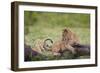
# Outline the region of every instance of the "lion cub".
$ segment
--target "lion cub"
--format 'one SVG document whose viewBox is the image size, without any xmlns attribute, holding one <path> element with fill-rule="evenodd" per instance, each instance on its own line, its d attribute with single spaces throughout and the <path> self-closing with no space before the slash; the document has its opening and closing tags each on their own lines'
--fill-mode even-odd
<svg viewBox="0 0 100 73">
<path fill-rule="evenodd" d="M 71 52 L 73 53 L 71 54 L 73 54 L 77 53 L 75 52 L 75 48 L 71 46 L 78 44 L 79 44 L 79 39 L 76 35 L 76 34 L 71 31 L 71 30 L 67 28 L 63 30 L 62 35 L 62 39 L 59 41 L 57 41 L 53 44 L 52 49 L 53 55 L 61 55 L 61 52 L 63 52 L 67 50 Z"/>
<path fill-rule="evenodd" d="M 47 38 L 48 39 L 38 39 L 35 41 L 34 42 L 34 47 L 32 49 L 36 51 L 41 54 L 43 54 L 43 52 L 51 50 L 51 49 L 53 42 L 51 39 Z"/>
</svg>

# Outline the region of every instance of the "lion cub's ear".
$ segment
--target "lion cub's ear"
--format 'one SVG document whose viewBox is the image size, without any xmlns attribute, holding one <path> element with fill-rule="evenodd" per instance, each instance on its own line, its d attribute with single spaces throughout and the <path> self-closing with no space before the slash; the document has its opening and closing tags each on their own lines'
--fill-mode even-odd
<svg viewBox="0 0 100 73">
<path fill-rule="evenodd" d="M 63 30 L 63 34 L 67 34 L 69 31 L 70 30 L 66 28 L 64 29 Z"/>
<path fill-rule="evenodd" d="M 62 31 L 66 32 L 69 30 L 65 29 Z"/>
<path fill-rule="evenodd" d="M 68 33 L 70 30 L 69 28 L 64 28 L 63 31 L 64 32 Z"/>
</svg>

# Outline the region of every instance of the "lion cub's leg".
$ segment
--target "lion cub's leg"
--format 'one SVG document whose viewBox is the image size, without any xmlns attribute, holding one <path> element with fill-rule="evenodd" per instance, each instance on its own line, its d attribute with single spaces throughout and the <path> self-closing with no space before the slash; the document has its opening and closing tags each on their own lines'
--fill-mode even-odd
<svg viewBox="0 0 100 73">
<path fill-rule="evenodd" d="M 72 52 L 72 54 L 76 54 L 75 48 L 74 48 L 70 45 L 66 45 L 66 47 L 65 45 L 66 49 Z"/>
<path fill-rule="evenodd" d="M 60 43 L 58 41 L 54 43 L 52 47 L 52 54 L 58 56 L 60 55 L 59 50 L 60 52 L 61 47 Z"/>
</svg>

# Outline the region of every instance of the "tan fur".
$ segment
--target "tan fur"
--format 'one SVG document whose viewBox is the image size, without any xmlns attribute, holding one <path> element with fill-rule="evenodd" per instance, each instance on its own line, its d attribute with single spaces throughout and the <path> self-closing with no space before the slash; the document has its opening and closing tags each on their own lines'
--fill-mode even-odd
<svg viewBox="0 0 100 73">
<path fill-rule="evenodd" d="M 52 49 L 48 47 L 53 45 L 51 44 L 53 43 L 49 42 L 44 43 L 44 41 L 47 39 L 38 39 L 34 41 L 34 47 L 32 49 L 42 54 L 44 52 L 48 50 L 46 49 L 50 50 L 48 49 Z M 50 46 L 45 46 L 48 45 Z"/>
<path fill-rule="evenodd" d="M 45 40 L 37 39 L 34 43 L 34 47 L 32 49 L 40 53 L 43 53 L 44 49 L 43 47 L 44 41 Z"/>
<path fill-rule="evenodd" d="M 76 34 L 72 32 L 72 31 L 67 28 L 68 29 L 64 29 L 62 33 L 62 39 L 60 41 L 56 41 L 53 45 L 52 47 L 52 51 L 54 55 L 59 55 L 60 50 L 61 51 L 68 50 L 72 52 L 74 55 L 76 53 L 75 50 L 76 49 L 72 47 L 72 45 L 77 44 L 79 43 L 79 39 L 77 38 Z"/>
</svg>

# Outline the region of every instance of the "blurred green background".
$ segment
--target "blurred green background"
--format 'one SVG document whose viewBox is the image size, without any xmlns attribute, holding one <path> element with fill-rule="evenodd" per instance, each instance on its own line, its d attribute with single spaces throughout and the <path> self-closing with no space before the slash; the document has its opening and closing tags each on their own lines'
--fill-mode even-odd
<svg viewBox="0 0 100 73">
<path fill-rule="evenodd" d="M 49 12 L 40 12 L 28 11 L 24 11 L 24 33 L 25 43 L 31 46 L 32 47 L 34 47 L 34 41 L 38 39 L 45 39 L 49 38 L 53 40 L 54 41 L 60 40 L 62 35 L 62 30 L 66 27 L 70 29 L 79 37 L 81 45 L 82 44 L 88 44 L 89 46 L 90 42 L 90 16 L 89 14 L 73 13 L 65 13 Z M 52 57 L 52 55 L 48 55 L 48 52 L 44 52 L 46 53 L 43 53 L 43 55 L 36 56 L 33 58 L 32 56 L 31 60 L 33 61 L 33 60 L 35 61 L 40 60 L 44 60 L 59 59 L 69 59 L 69 58 L 71 59 L 73 55 L 71 54 L 65 53 L 65 55 L 64 56 L 59 58 L 60 57 Z M 89 56 L 84 57 L 84 56 L 82 57 L 78 57 L 81 58 L 89 58 Z M 44 57 L 47 56 L 46 58 Z"/>
</svg>

